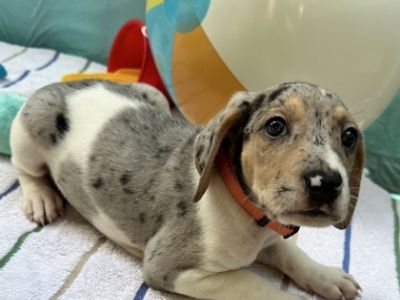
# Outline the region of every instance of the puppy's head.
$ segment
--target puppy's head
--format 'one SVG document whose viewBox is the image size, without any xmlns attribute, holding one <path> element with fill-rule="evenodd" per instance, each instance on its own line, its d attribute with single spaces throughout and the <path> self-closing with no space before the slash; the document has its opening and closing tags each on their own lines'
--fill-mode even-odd
<svg viewBox="0 0 400 300">
<path fill-rule="evenodd" d="M 223 144 L 228 150 L 229 159 L 241 184 L 251 200 L 264 211 L 268 217 L 284 224 L 318 226 L 325 226 L 333 224 L 337 227 L 343 229 L 349 224 L 357 201 L 364 157 L 362 138 L 359 128 L 340 99 L 335 95 L 318 86 L 306 83 L 293 82 L 283 84 L 260 93 L 251 93 L 243 92 L 234 95 L 224 110 L 215 117 L 196 139 L 194 151 L 196 166 L 201 177 L 195 199 L 199 200 L 207 189 L 214 160 L 217 153 Z"/>
</svg>

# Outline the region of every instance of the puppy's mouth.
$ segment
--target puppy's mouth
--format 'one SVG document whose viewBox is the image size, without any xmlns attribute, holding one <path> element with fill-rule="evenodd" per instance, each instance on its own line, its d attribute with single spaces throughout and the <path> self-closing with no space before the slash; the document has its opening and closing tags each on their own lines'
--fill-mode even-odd
<svg viewBox="0 0 400 300">
<path fill-rule="evenodd" d="M 329 213 L 325 211 L 318 208 L 310 208 L 312 209 L 299 210 L 291 211 L 284 214 L 287 215 L 296 215 L 314 218 L 332 218 L 332 215 Z"/>
<path fill-rule="evenodd" d="M 281 214 L 277 217 L 285 224 L 295 224 L 299 226 L 303 226 L 322 227 L 331 225 L 341 220 L 340 216 L 336 213 L 330 209 L 324 207 L 318 208 L 310 208 L 304 209 L 287 211 Z"/>
</svg>

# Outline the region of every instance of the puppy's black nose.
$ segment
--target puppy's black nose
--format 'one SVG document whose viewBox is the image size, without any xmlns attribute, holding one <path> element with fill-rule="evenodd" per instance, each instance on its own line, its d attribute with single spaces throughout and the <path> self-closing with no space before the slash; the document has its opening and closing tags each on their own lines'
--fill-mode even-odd
<svg viewBox="0 0 400 300">
<path fill-rule="evenodd" d="M 342 178 L 339 172 L 336 171 L 326 172 L 322 170 L 313 170 L 305 173 L 304 176 L 305 185 L 310 195 L 311 199 L 320 203 L 321 204 L 328 203 L 334 201 L 340 193 L 342 185 Z"/>
</svg>

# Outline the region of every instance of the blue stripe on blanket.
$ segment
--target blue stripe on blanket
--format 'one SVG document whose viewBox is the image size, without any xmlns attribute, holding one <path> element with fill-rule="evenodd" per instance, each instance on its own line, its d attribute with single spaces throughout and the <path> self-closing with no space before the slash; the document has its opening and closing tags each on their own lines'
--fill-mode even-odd
<svg viewBox="0 0 400 300">
<path fill-rule="evenodd" d="M 344 246 L 344 253 L 342 265 L 342 269 L 346 272 L 349 272 L 350 259 L 351 243 L 351 225 L 349 225 L 346 229 L 345 233 Z"/>
<path fill-rule="evenodd" d="M 16 80 L 9 82 L 8 82 L 1 87 L 3 88 L 7 88 L 14 85 L 23 80 L 32 72 L 29 70 L 25 70 Z M 43 65 L 35 69 L 35 71 L 40 71 L 48 67 L 55 62 L 59 58 L 60 54 L 59 52 L 55 52 L 54 56 L 47 62 Z"/>
<path fill-rule="evenodd" d="M 60 54 L 59 52 L 56 52 L 52 58 L 46 63 L 42 66 L 35 69 L 35 71 L 40 71 L 48 67 L 58 59 Z"/>
<path fill-rule="evenodd" d="M 27 70 L 23 72 L 16 80 L 8 82 L 1 87 L 3 88 L 7 88 L 16 84 L 26 78 L 30 73 L 30 72 L 31 71 Z"/>
<path fill-rule="evenodd" d="M 0 194 L 0 200 L 4 197 L 8 195 L 10 193 L 17 189 L 19 186 L 19 182 L 16 180 L 5 192 L 1 193 Z"/>
<path fill-rule="evenodd" d="M 133 299 L 134 300 L 143 300 L 149 287 L 144 281 L 141 285 L 136 293 L 136 294 Z"/>
</svg>

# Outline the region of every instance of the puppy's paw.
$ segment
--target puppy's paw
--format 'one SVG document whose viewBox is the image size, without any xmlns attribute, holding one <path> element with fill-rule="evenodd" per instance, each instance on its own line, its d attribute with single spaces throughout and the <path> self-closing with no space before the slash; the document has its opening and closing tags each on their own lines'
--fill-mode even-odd
<svg viewBox="0 0 400 300">
<path fill-rule="evenodd" d="M 25 189 L 23 196 L 23 210 L 28 219 L 36 223 L 43 225 L 54 222 L 59 216 L 63 216 L 63 202 L 58 193 L 53 188 L 46 186 L 32 186 Z"/>
<path fill-rule="evenodd" d="M 315 270 L 313 274 L 308 277 L 308 278 L 302 287 L 306 290 L 317 293 L 318 294 L 329 300 L 350 300 L 355 299 L 360 296 L 362 290 L 360 286 L 351 274 L 345 273 L 342 269 L 333 267 L 323 266 Z"/>
</svg>

